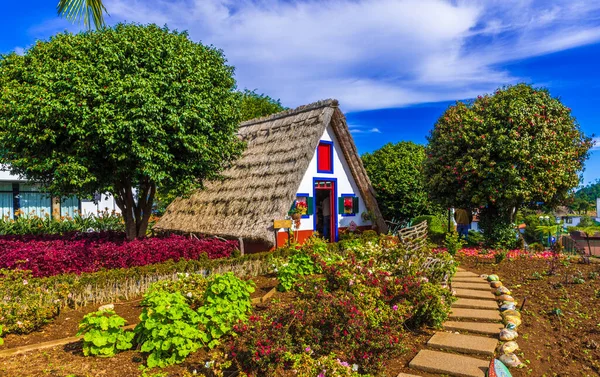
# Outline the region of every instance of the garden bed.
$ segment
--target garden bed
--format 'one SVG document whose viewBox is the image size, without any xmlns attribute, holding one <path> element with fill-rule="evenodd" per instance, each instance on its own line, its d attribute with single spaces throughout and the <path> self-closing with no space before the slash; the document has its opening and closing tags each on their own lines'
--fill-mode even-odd
<svg viewBox="0 0 600 377">
<path fill-rule="evenodd" d="M 247 370 L 253 376 L 295 376 L 294 368 L 318 368 L 323 359 L 335 376 L 337 368 L 345 369 L 348 377 L 360 375 L 349 370 L 351 366 L 359 372 L 393 376 L 407 369 L 407 364 L 424 345 L 434 332 L 425 325 L 432 323 L 439 325 L 446 318 L 451 300 L 450 291 L 440 288 L 441 279 L 456 268 L 448 254 L 439 254 L 424 250 L 417 252 L 407 250 L 397 244 L 397 239 L 371 238 L 338 245 L 328 245 L 320 241 L 291 252 L 289 259 L 283 252 L 272 262 L 277 266 L 277 281 L 273 274 L 255 277 L 257 289 L 244 296 L 254 306 L 242 322 L 231 322 L 235 337 L 224 336 L 215 350 L 227 355 L 227 359 L 220 359 L 219 352 L 208 352 L 209 340 L 203 340 L 199 350 L 180 360 L 181 364 L 159 370 L 171 376 L 186 376 L 195 369 L 212 377 L 213 373 L 201 367 L 209 360 L 217 360 L 216 368 L 220 365 L 228 371 Z M 6 357 L 1 360 L 0 374 L 39 375 L 111 376 L 140 375 L 139 366 L 155 364 L 153 360 L 168 360 L 146 348 L 155 335 L 145 322 L 144 315 L 170 316 L 174 313 L 183 313 L 172 325 L 162 321 L 165 331 L 172 331 L 176 322 L 192 324 L 195 310 L 206 324 L 176 336 L 192 337 L 195 330 L 214 337 L 215 321 L 225 307 L 245 308 L 245 304 L 237 298 L 241 291 L 232 274 L 217 275 L 206 280 L 187 273 L 178 282 L 166 281 L 152 286 L 145 297 L 145 305 L 156 309 L 140 308 L 138 299 L 115 304 L 115 311 L 131 323 L 137 323 L 136 316 L 142 311 L 142 322 L 138 328 L 142 333 L 136 336 L 137 349 L 119 353 L 111 359 L 84 357 L 82 352 L 89 352 L 90 342 L 74 341 L 66 345 Z M 5 349 L 59 337 L 76 335 L 79 320 L 98 306 L 93 305 L 74 310 L 63 311 L 55 321 L 38 332 L 27 335 L 7 335 Z M 25 357 L 32 366 L 24 372 L 21 368 Z M 170 302 L 167 312 L 160 308 L 160 302 Z M 268 303 L 260 299 L 267 294 L 272 295 Z M 275 285 L 286 292 L 273 291 Z M 231 367 L 222 363 L 231 361 L 235 363 Z"/>
<path fill-rule="evenodd" d="M 551 259 L 539 259 L 527 258 L 507 259 L 499 264 L 477 262 L 476 257 L 460 257 L 461 267 L 480 274 L 498 274 L 504 284 L 509 287 L 518 303 L 518 307 L 526 300 L 523 312 L 523 323 L 520 327 L 517 341 L 521 349 L 517 354 L 526 365 L 526 368 L 511 371 L 514 376 L 600 376 L 600 276 L 600 266 L 596 264 L 584 265 L 566 259 L 557 262 L 555 274 L 550 276 L 546 272 L 550 270 Z M 551 314 L 554 309 L 560 309 L 561 315 Z"/>
</svg>

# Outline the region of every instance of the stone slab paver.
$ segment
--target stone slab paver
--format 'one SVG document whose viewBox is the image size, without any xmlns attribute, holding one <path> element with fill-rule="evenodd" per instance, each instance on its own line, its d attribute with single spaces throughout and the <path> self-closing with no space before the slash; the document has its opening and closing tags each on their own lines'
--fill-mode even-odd
<svg viewBox="0 0 600 377">
<path fill-rule="evenodd" d="M 427 343 L 427 345 L 433 348 L 455 351 L 460 353 L 477 354 L 492 356 L 498 344 L 498 340 L 487 337 L 441 332 L 436 332 Z"/>
<path fill-rule="evenodd" d="M 420 376 L 411 374 L 403 373 L 402 372 L 398 374 L 397 377 L 422 377 Z"/>
<path fill-rule="evenodd" d="M 479 275 L 472 272 L 466 271 L 457 271 L 454 276 L 457 277 L 479 277 Z"/>
<path fill-rule="evenodd" d="M 498 323 L 472 322 L 458 321 L 447 321 L 443 323 L 443 328 L 447 330 L 458 331 L 464 331 L 472 333 L 483 334 L 488 335 L 497 336 L 504 327 L 502 324 Z"/>
<path fill-rule="evenodd" d="M 458 300 L 452 304 L 452 307 L 461 308 L 484 309 L 498 310 L 498 306 L 496 302 L 489 300 L 472 299 L 464 298 L 458 298 Z"/>
<path fill-rule="evenodd" d="M 459 308 L 451 308 L 451 312 L 448 318 L 457 319 L 457 318 L 464 319 L 474 320 L 491 321 L 500 321 L 501 317 L 498 310 L 477 309 Z"/>
<path fill-rule="evenodd" d="M 456 282 L 483 282 L 488 283 L 487 280 L 484 279 L 478 276 L 477 277 L 471 276 L 456 276 L 451 279 L 453 283 Z"/>
<path fill-rule="evenodd" d="M 465 289 L 459 288 L 453 289 L 456 293 L 456 297 L 463 298 L 479 299 L 486 300 L 490 300 L 495 301 L 496 299 L 494 295 L 491 291 L 485 292 L 485 291 Z"/>
<path fill-rule="evenodd" d="M 489 365 L 489 361 L 479 359 L 472 357 L 436 351 L 426 350 L 421 350 L 409 364 L 409 367 L 427 372 L 440 373 L 453 376 L 468 377 L 484 377 Z"/>
<path fill-rule="evenodd" d="M 489 284 L 485 283 L 473 282 L 454 282 L 454 280 L 451 284 L 452 288 L 460 288 L 467 289 L 480 290 L 484 291 L 491 292 L 492 289 Z"/>
</svg>

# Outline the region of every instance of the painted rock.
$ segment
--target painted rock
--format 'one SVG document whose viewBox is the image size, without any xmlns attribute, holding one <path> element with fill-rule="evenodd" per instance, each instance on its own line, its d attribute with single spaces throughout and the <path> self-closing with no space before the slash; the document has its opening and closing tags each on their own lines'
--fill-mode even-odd
<svg viewBox="0 0 600 377">
<path fill-rule="evenodd" d="M 517 301 L 516 300 L 514 301 L 503 301 L 498 304 L 502 305 L 509 304 L 514 304 L 515 306 L 517 305 Z"/>
<path fill-rule="evenodd" d="M 506 366 L 511 367 L 521 367 L 523 364 L 519 359 L 514 353 L 510 353 L 508 354 L 504 354 L 499 357 L 500 361 L 502 361 Z"/>
<path fill-rule="evenodd" d="M 516 306 L 514 302 L 509 302 L 511 303 L 503 304 L 501 305 L 499 310 L 502 312 L 508 310 L 515 310 L 516 308 Z"/>
<path fill-rule="evenodd" d="M 498 288 L 502 286 L 503 284 L 502 282 L 498 281 L 493 281 L 489 283 L 492 288 Z"/>
<path fill-rule="evenodd" d="M 504 311 L 500 314 L 504 317 L 511 316 L 513 316 L 521 318 L 521 314 L 520 312 L 516 310 L 511 310 L 509 309 Z"/>
<path fill-rule="evenodd" d="M 518 333 L 514 330 L 506 329 L 502 329 L 499 334 L 499 339 L 503 341 L 511 341 L 517 338 L 518 337 Z"/>
<path fill-rule="evenodd" d="M 499 281 L 499 279 L 498 275 L 492 274 L 494 275 L 489 275 L 487 278 L 488 281 L 490 282 L 495 281 Z"/>
<path fill-rule="evenodd" d="M 503 321 L 505 325 L 510 323 L 514 325 L 516 327 L 520 326 L 522 322 L 520 318 L 515 316 L 506 316 Z"/>
<path fill-rule="evenodd" d="M 517 329 L 517 325 L 513 324 L 515 323 L 509 322 L 507 324 L 506 322 L 505 328 L 511 330 L 515 330 Z"/>
<path fill-rule="evenodd" d="M 503 294 L 499 296 L 498 295 L 496 299 L 499 301 L 506 301 L 513 302 L 514 300 L 515 299 L 511 296 L 506 294 Z"/>
<path fill-rule="evenodd" d="M 511 373 L 510 372 L 506 366 L 500 360 L 496 359 L 492 359 L 490 363 L 489 368 L 487 373 L 487 377 L 512 377 Z"/>
<path fill-rule="evenodd" d="M 516 341 L 509 341 L 509 342 L 502 344 L 499 348 L 499 352 L 502 354 L 509 354 L 513 353 L 520 348 Z"/>
<path fill-rule="evenodd" d="M 505 295 L 510 295 L 511 293 L 509 289 L 504 286 L 500 286 L 502 287 L 498 287 L 494 292 L 496 296 Z"/>
</svg>

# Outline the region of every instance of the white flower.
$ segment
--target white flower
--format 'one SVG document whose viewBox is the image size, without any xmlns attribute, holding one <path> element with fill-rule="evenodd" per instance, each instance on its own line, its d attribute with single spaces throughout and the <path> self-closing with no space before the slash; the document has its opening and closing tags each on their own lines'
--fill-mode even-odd
<svg viewBox="0 0 600 377">
<path fill-rule="evenodd" d="M 357 364 L 353 364 L 352 367 L 352 371 L 357 372 L 358 370 L 358 366 Z"/>
<path fill-rule="evenodd" d="M 192 293 L 190 292 L 188 292 L 187 295 L 188 298 L 191 298 L 192 297 Z"/>
</svg>

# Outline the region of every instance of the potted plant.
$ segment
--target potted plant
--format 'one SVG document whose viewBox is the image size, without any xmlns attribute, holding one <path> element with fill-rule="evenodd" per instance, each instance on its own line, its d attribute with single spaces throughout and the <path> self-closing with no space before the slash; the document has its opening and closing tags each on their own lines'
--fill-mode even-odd
<svg viewBox="0 0 600 377">
<path fill-rule="evenodd" d="M 297 221 L 301 219 L 301 217 L 307 213 L 307 206 L 306 202 L 302 201 L 296 201 L 294 207 L 290 210 L 289 214 L 292 218 L 293 220 Z"/>
</svg>

